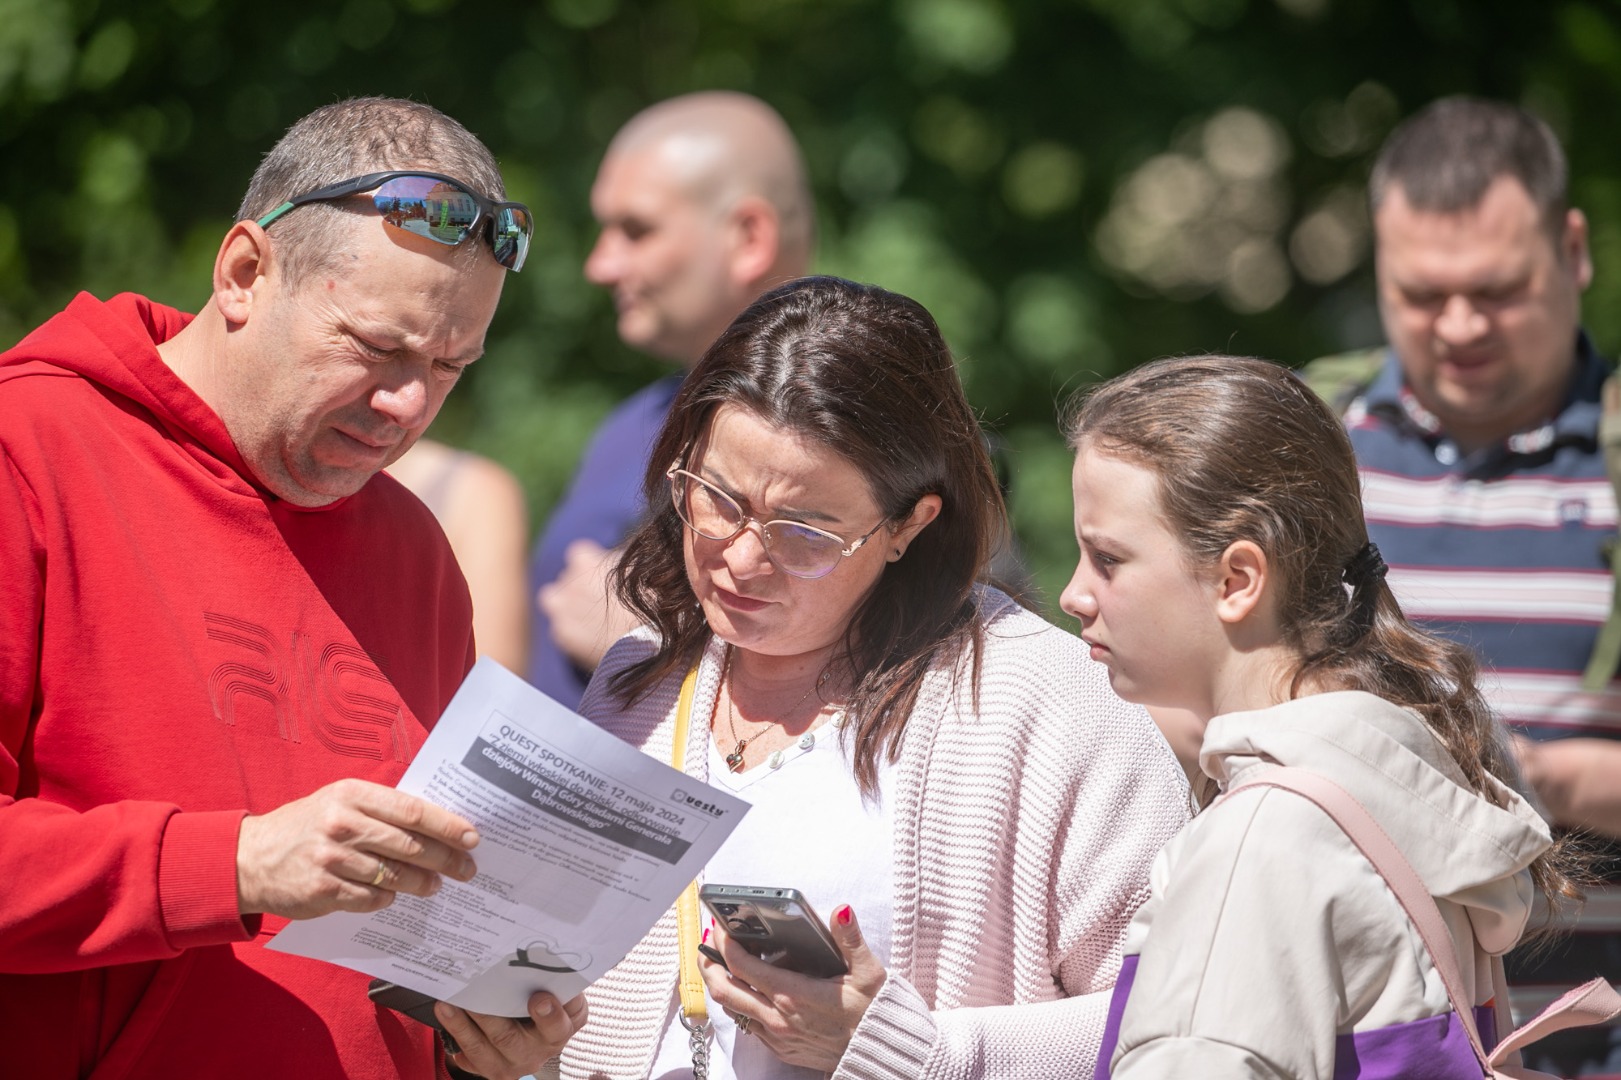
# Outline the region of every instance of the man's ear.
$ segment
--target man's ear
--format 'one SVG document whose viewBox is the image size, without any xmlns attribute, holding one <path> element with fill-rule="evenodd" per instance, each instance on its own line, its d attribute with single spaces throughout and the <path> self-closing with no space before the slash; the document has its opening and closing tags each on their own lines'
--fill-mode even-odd
<svg viewBox="0 0 1621 1080">
<path fill-rule="evenodd" d="M 1219 620 L 1230 625 L 1242 623 L 1260 606 L 1270 581 L 1268 561 L 1264 552 L 1252 541 L 1240 540 L 1232 543 L 1223 554 L 1217 566 L 1216 616 Z"/>
<path fill-rule="evenodd" d="M 253 304 L 256 287 L 262 282 L 270 266 L 269 241 L 263 228 L 253 221 L 242 221 L 235 224 L 224 237 L 215 261 L 213 273 L 213 304 L 230 326 L 246 323 Z"/>
<path fill-rule="evenodd" d="M 741 198 L 731 211 L 732 248 L 731 267 L 734 283 L 753 291 L 766 281 L 776 265 L 780 251 L 780 223 L 775 207 L 756 194 Z"/>
<path fill-rule="evenodd" d="M 1573 269 L 1579 289 L 1584 290 L 1590 285 L 1593 275 L 1593 268 L 1588 239 L 1589 232 L 1587 220 L 1581 210 L 1573 208 L 1567 211 L 1564 230 L 1561 239 L 1561 255 Z"/>
<path fill-rule="evenodd" d="M 891 562 L 897 561 L 920 532 L 937 517 L 943 505 L 941 497 L 934 493 L 928 493 L 921 497 L 915 505 L 913 511 L 901 526 L 889 535 L 888 543 L 890 549 L 886 557 Z"/>
</svg>

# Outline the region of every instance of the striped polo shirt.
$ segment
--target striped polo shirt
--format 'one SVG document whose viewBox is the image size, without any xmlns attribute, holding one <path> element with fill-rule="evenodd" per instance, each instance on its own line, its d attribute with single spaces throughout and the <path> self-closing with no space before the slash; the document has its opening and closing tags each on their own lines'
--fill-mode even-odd
<svg viewBox="0 0 1621 1080">
<path fill-rule="evenodd" d="M 1584 334 L 1579 336 L 1577 369 L 1567 403 L 1552 421 L 1465 456 L 1406 388 L 1400 365 L 1390 352 L 1372 384 L 1351 402 L 1345 417 L 1361 470 L 1368 531 L 1390 568 L 1389 580 L 1407 616 L 1431 630 L 1473 647 L 1483 661 L 1482 688 L 1498 715 L 1527 735 L 1541 740 L 1579 735 L 1621 738 L 1621 682 L 1595 694 L 1582 691 L 1581 677 L 1613 598 L 1605 546 L 1617 533 L 1617 507 L 1598 439 L 1600 388 L 1610 369 Z"/>
<path fill-rule="evenodd" d="M 1592 736 L 1621 739 L 1621 682 L 1593 695 L 1582 690 L 1581 679 L 1599 629 L 1608 616 L 1613 592 L 1605 546 L 1617 533 L 1617 507 L 1598 439 L 1601 386 L 1610 369 L 1582 333 L 1577 340 L 1577 367 L 1567 403 L 1552 421 L 1465 456 L 1406 388 L 1399 363 L 1388 349 L 1380 372 L 1346 410 L 1345 420 L 1359 461 L 1368 531 L 1390 568 L 1389 581 L 1405 612 L 1418 624 L 1473 647 L 1482 661 L 1481 688 L 1494 710 L 1515 729 L 1535 739 Z M 1524 1022 L 1569 988 L 1598 974 L 1613 979 L 1621 963 L 1621 882 L 1613 845 L 1599 869 L 1611 884 L 1593 888 L 1575 932 L 1544 951 L 1515 950 L 1508 958 L 1515 1023 Z M 1575 1076 L 1579 1065 L 1608 1060 L 1615 1032 L 1602 1027 L 1576 1029 L 1533 1044 L 1527 1063 Z"/>
</svg>

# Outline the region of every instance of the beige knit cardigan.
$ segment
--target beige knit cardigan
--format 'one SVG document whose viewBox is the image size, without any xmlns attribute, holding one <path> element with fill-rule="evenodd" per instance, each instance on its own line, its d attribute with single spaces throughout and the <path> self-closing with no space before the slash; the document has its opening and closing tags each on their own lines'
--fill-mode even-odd
<svg viewBox="0 0 1621 1080">
<path fill-rule="evenodd" d="M 986 638 L 977 711 L 971 694 L 968 659 L 927 673 L 894 772 L 894 891 L 890 976 L 856 1031 L 834 1078 L 1091 1077 L 1128 922 L 1148 893 L 1148 873 L 1155 854 L 1185 824 L 1189 802 L 1184 774 L 1144 710 L 1119 700 L 1081 642 L 990 589 L 979 596 Z M 679 964 L 674 908 L 589 992 L 590 1019 L 562 1053 L 562 1077 L 646 1079 L 674 999 Z M 654 649 L 646 631 L 622 639 L 606 656 L 582 702 L 580 712 L 654 757 L 669 761 L 680 678 L 674 678 L 626 711 L 606 693 L 607 679 Z M 723 649 L 713 641 L 700 662 L 692 715 L 709 716 L 718 691 Z M 685 759 L 688 774 L 706 781 L 708 725 L 693 723 Z"/>
</svg>

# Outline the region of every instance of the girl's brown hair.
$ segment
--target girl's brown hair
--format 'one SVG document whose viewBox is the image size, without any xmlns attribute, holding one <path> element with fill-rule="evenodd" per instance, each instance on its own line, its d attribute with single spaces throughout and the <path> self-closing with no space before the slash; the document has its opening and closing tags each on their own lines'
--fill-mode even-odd
<svg viewBox="0 0 1621 1080">
<path fill-rule="evenodd" d="M 654 444 L 643 486 L 648 515 L 630 538 L 612 579 L 618 596 L 661 635 L 658 651 L 614 676 L 610 689 L 627 705 L 696 662 L 711 634 L 686 578 L 682 523 L 673 508 L 666 469 L 692 450 L 720 405 L 737 405 L 784 432 L 827 446 L 859 468 L 892 530 L 904 524 L 923 495 L 935 493 L 943 500 L 939 514 L 909 544 L 904 558 L 889 564 L 845 633 L 843 658 L 856 680 L 844 731 L 854 740 L 855 775 L 864 793 L 875 793 L 880 760 L 895 761 L 906 722 L 929 666 L 971 649 L 976 694 L 982 626 L 973 589 L 1006 533 L 1005 510 L 983 436 L 963 393 L 955 366 L 932 316 L 913 299 L 832 277 L 809 277 L 778 287 L 755 302 L 719 337 L 685 381 Z"/>
<path fill-rule="evenodd" d="M 1484 793 L 1488 774 L 1517 787 L 1517 776 L 1500 726 L 1478 690 L 1476 661 L 1465 647 L 1418 629 L 1406 620 L 1370 547 L 1353 449 L 1340 419 L 1288 369 L 1265 361 L 1224 355 L 1155 360 L 1097 388 L 1082 399 L 1063 425 L 1072 449 L 1098 452 L 1154 471 L 1168 522 L 1180 538 L 1190 566 L 1211 566 L 1237 540 L 1253 541 L 1266 555 L 1277 591 L 1277 610 L 1286 643 L 1301 657 L 1288 689 L 1293 698 L 1307 685 L 1366 691 L 1418 713 L 1445 746 L 1474 790 Z M 1580 897 L 1581 860 L 1571 845 L 1562 842 L 1532 863 L 1533 880 L 1550 901 Z"/>
</svg>

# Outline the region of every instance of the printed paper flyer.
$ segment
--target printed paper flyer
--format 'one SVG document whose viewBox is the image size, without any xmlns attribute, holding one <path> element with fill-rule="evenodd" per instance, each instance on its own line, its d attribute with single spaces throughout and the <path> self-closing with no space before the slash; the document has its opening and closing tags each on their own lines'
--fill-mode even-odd
<svg viewBox="0 0 1621 1080">
<path fill-rule="evenodd" d="M 465 884 L 448 879 L 430 899 L 400 893 L 389 907 L 371 914 L 339 913 L 289 924 L 270 943 L 270 948 L 335 962 L 481 1013 L 522 1017 L 530 994 L 544 988 L 566 1001 L 619 961 L 669 907 L 729 835 L 747 809 L 747 803 L 681 774 L 614 737 L 541 693 L 496 663 L 484 658 L 470 673 L 398 786 L 471 819 L 480 832 L 477 877 Z"/>
</svg>

